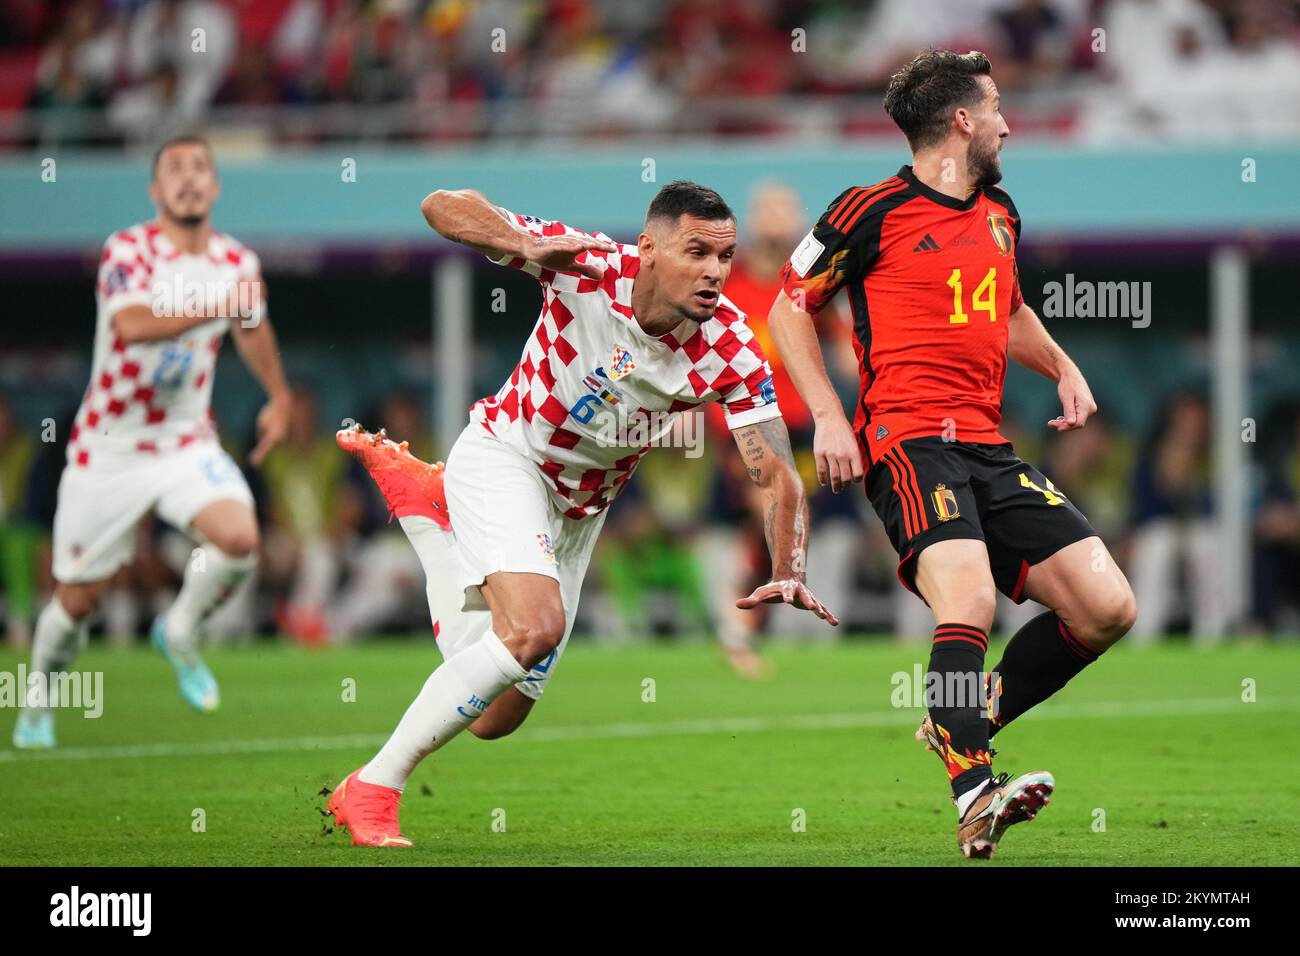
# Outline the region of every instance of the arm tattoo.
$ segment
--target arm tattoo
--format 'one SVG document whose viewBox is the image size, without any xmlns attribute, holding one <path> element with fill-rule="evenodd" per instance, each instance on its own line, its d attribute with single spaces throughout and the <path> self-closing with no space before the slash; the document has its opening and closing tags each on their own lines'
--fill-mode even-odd
<svg viewBox="0 0 1300 956">
<path fill-rule="evenodd" d="M 773 578 L 804 580 L 807 542 L 807 505 L 802 482 L 796 467 L 784 419 L 777 418 L 735 430 L 734 436 L 751 478 L 763 491 L 764 531 L 772 560 Z"/>
<path fill-rule="evenodd" d="M 752 479 L 758 484 L 764 485 L 771 479 L 773 468 L 766 466 L 769 459 L 768 454 L 794 469 L 794 461 L 787 430 L 782 418 L 777 418 L 736 430 L 735 437 Z"/>
</svg>

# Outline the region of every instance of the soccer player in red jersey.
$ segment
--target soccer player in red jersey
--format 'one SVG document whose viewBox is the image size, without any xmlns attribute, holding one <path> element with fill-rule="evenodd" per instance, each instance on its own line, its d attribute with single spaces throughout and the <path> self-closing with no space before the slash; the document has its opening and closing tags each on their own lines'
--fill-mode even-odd
<svg viewBox="0 0 1300 956">
<path fill-rule="evenodd" d="M 958 846 L 966 856 L 989 857 L 1007 826 L 1031 818 L 1049 797 L 1055 782 L 1047 772 L 992 777 L 990 735 L 1058 690 L 1128 631 L 1136 617 L 1132 590 L 1103 543 L 1066 494 L 1016 454 L 999 429 L 1007 356 L 1057 383 L 1063 413 L 1046 424 L 1059 432 L 1082 428 L 1097 408 L 1083 374 L 1053 340 L 1021 294 L 1015 257 L 1021 231 L 1020 215 L 1001 181 L 1000 150 L 1009 132 L 984 53 L 924 52 L 891 78 L 883 104 L 907 138 L 914 162 L 876 185 L 849 188 L 839 195 L 792 254 L 769 318 L 774 343 L 816 422 L 815 449 L 820 480 L 836 489 L 861 479 L 899 554 L 899 578 L 931 607 L 936 622 L 927 683 L 928 714 L 917 733 L 945 762 L 958 810 Z M 826 375 L 812 318 L 843 287 L 853 312 L 861 378 L 854 424 L 850 426 Z M 989 678 L 979 685 L 998 589 L 1019 603 L 1029 597 L 1050 609 L 1016 632 Z M 974 684 L 980 693 L 959 693 Z"/>
</svg>

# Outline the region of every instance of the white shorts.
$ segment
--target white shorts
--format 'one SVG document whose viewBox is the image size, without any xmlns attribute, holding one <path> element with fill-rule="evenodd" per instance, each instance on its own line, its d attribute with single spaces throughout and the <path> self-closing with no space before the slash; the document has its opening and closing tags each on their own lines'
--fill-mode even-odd
<svg viewBox="0 0 1300 956">
<path fill-rule="evenodd" d="M 167 455 L 92 455 L 90 466 L 67 465 L 61 477 L 53 531 L 53 575 L 57 581 L 70 584 L 106 580 L 134 556 L 136 526 L 144 515 L 153 509 L 161 519 L 180 530 L 187 530 L 192 519 L 206 506 L 218 500 L 233 499 L 253 506 L 253 497 L 238 466 L 216 442 L 200 442 Z"/>
<path fill-rule="evenodd" d="M 567 644 L 574 623 L 583 581 L 592 552 L 604 522 L 605 512 L 580 519 L 566 517 L 537 466 L 484 431 L 481 425 L 471 424 L 460 434 L 448 458 L 444 488 L 454 530 L 455 574 L 435 583 L 431 575 L 428 590 L 440 648 L 448 658 L 483 635 L 492 624 L 479 586 L 494 572 L 531 572 L 545 575 L 558 581 L 566 617 L 564 636 L 558 648 L 536 666 L 516 688 L 535 701 L 541 694 Z"/>
</svg>

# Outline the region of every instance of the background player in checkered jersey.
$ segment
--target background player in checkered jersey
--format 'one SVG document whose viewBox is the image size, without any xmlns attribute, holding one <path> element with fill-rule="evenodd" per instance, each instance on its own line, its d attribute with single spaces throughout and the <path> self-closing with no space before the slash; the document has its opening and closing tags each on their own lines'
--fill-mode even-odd
<svg viewBox="0 0 1300 956">
<path fill-rule="evenodd" d="M 91 380 L 69 434 L 68 461 L 60 482 L 53 540 L 54 596 L 37 619 L 32 652 L 33 683 L 13 734 L 16 747 L 47 748 L 55 744 L 52 703 L 43 693 L 45 676 L 67 670 L 86 643 L 88 622 L 114 573 L 132 558 L 136 523 L 149 511 L 198 540 L 174 604 L 154 621 L 150 639 L 176 670 L 183 699 L 200 712 L 212 712 L 220 704 L 217 683 L 197 653 L 200 624 L 254 567 L 258 536 L 252 496 L 237 465 L 222 449 L 211 423 L 210 400 L 217 355 L 228 329 L 244 362 L 270 398 L 257 417 L 259 440 L 249 459 L 256 465 L 286 433 L 290 402 L 273 330 L 265 315 L 265 296 L 258 256 L 231 237 L 211 228 L 211 210 L 220 190 L 211 149 L 201 138 L 183 137 L 166 142 L 155 155 L 149 197 L 157 209 L 157 219 L 116 232 L 105 244 L 96 284 L 97 319 Z"/>
<path fill-rule="evenodd" d="M 327 808 L 358 845 L 409 846 L 397 823 L 399 795 L 415 765 L 466 728 L 483 739 L 507 735 L 523 723 L 553 674 L 572 628 L 583 577 L 608 507 L 650 447 L 670 431 L 673 418 L 719 401 L 753 481 L 762 493 L 773 578 L 736 603 L 741 609 L 780 601 L 838 623 L 805 584 L 808 518 L 803 485 L 796 471 L 767 361 L 739 311 L 722 295 L 736 245 L 736 217 L 716 191 L 678 181 L 662 188 L 649 206 L 643 230 L 635 246 L 502 209 L 472 190 L 434 192 L 421 205 L 427 221 L 440 234 L 539 279 L 544 305 L 515 372 L 497 393 L 476 403 L 446 462 L 444 502 L 442 472 L 384 438 L 357 431 L 340 433 L 338 442 L 369 468 L 425 566 L 436 635 L 444 657 L 377 756 L 340 783 Z M 636 441 L 620 441 L 620 426 L 653 423 Z"/>
<path fill-rule="evenodd" d="M 929 50 L 892 77 L 883 104 L 907 138 L 914 162 L 883 182 L 842 192 L 792 255 L 769 320 L 774 342 L 816 421 L 815 449 L 820 479 L 837 488 L 865 476 L 869 495 L 900 556 L 899 578 L 930 605 L 936 624 L 929 669 L 947 688 L 966 687 L 982 672 L 998 589 L 1018 602 L 1030 598 L 1050 608 L 1015 633 L 981 693 L 939 694 L 917 734 L 944 760 L 958 812 L 958 846 L 966 856 L 989 857 L 1007 826 L 1030 819 L 1049 798 L 1055 782 L 1045 770 L 1010 780 L 992 777 L 991 735 L 1058 690 L 1127 632 L 1136 617 L 1132 590 L 1100 538 L 1064 492 L 1018 456 L 998 430 L 1007 356 L 1057 383 L 1063 413 L 1046 424 L 1059 432 L 1082 428 L 1097 407 L 1084 377 L 1021 297 L 1015 258 L 1021 219 L 1001 181 L 1000 150 L 1008 133 L 987 56 Z M 854 313 L 861 382 L 854 427 L 850 426 L 825 374 L 810 312 L 817 312 L 842 287 Z"/>
</svg>

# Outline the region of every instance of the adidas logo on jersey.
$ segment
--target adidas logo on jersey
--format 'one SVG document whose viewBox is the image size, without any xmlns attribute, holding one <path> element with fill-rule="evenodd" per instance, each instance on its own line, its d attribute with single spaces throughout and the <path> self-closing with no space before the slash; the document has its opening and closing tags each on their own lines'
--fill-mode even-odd
<svg viewBox="0 0 1300 956">
<path fill-rule="evenodd" d="M 934 251 L 940 251 L 940 247 L 930 234 L 926 233 L 922 241 L 914 248 L 913 252 Z"/>
<path fill-rule="evenodd" d="M 876 433 L 876 440 L 879 441 L 889 435 L 888 430 L 882 424 L 878 426 Z"/>
</svg>

